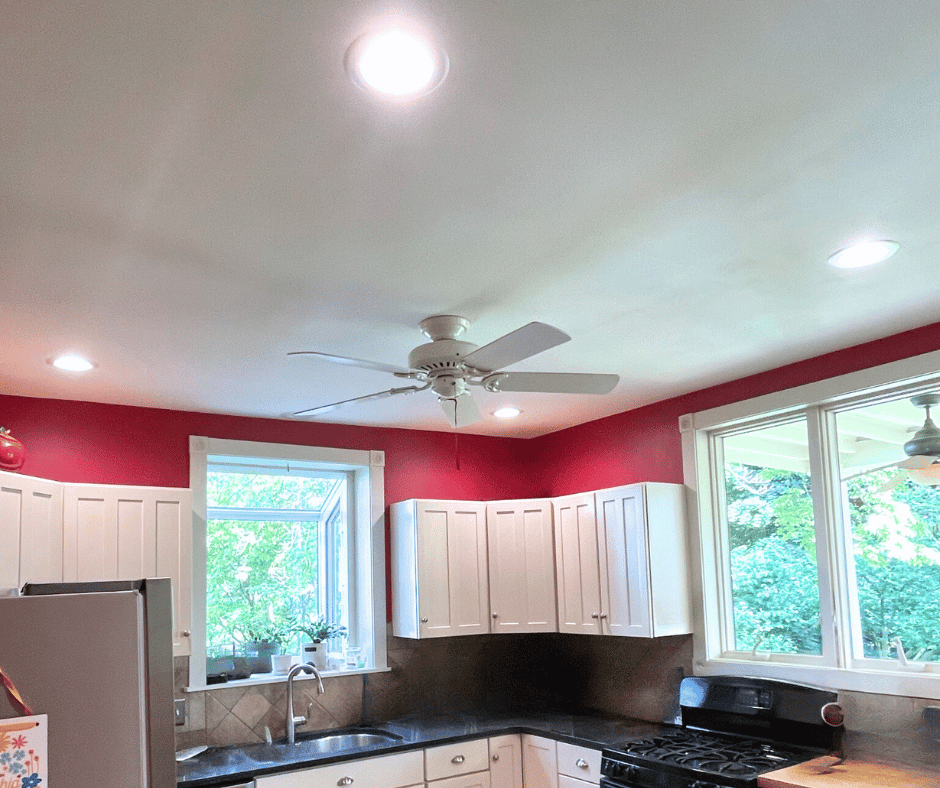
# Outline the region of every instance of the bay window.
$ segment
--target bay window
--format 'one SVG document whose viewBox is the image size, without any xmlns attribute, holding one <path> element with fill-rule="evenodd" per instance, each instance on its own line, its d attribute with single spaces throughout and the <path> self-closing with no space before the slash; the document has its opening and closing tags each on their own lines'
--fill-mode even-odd
<svg viewBox="0 0 940 788">
<path fill-rule="evenodd" d="M 193 498 L 193 619 L 190 687 L 199 688 L 206 677 L 206 657 L 257 656 L 257 644 L 277 642 L 283 654 L 299 654 L 302 626 L 322 621 L 344 630 L 348 640 L 337 638 L 326 644 L 329 651 L 340 651 L 345 644 L 358 649 L 366 670 L 386 670 L 385 612 L 384 453 L 376 452 L 226 440 L 193 436 L 190 440 L 190 475 Z"/>
<path fill-rule="evenodd" d="M 924 423 L 925 413 L 911 398 L 940 390 L 940 353 L 934 353 L 681 418 L 686 483 L 698 542 L 694 570 L 700 591 L 694 640 L 695 672 L 761 675 L 834 687 L 940 699 L 940 487 L 929 473 L 908 471 L 903 446 Z"/>
</svg>

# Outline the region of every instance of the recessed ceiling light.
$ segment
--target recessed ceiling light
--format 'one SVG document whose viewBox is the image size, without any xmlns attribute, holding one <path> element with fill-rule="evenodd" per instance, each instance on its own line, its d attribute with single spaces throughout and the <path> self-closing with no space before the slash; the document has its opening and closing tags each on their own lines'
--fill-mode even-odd
<svg viewBox="0 0 940 788">
<path fill-rule="evenodd" d="M 899 249 L 899 244 L 890 240 L 873 240 L 859 243 L 837 251 L 828 258 L 828 264 L 838 268 L 858 268 L 873 265 L 890 257 Z"/>
<path fill-rule="evenodd" d="M 448 71 L 448 60 L 444 51 L 435 46 L 424 36 L 400 27 L 392 27 L 361 36 L 347 50 L 345 64 L 350 77 L 358 86 L 394 100 L 409 100 L 429 93 L 442 83 Z"/>
<path fill-rule="evenodd" d="M 509 406 L 505 406 L 493 411 L 493 415 L 497 417 L 497 418 L 506 419 L 514 418 L 520 415 L 521 411 L 515 407 Z"/>
<path fill-rule="evenodd" d="M 52 365 L 61 370 L 73 372 L 82 372 L 91 370 L 94 366 L 94 364 L 81 356 L 74 354 L 65 354 L 55 358 L 51 361 Z"/>
</svg>

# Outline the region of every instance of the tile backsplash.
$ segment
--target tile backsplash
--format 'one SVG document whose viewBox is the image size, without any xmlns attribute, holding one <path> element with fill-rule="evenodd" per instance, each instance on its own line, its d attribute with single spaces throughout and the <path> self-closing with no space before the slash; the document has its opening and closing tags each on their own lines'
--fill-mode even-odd
<svg viewBox="0 0 940 788">
<path fill-rule="evenodd" d="M 377 722 L 412 715 L 454 714 L 467 711 L 529 709 L 585 709 L 655 721 L 674 719 L 679 680 L 691 672 L 692 644 L 690 635 L 651 640 L 607 637 L 585 637 L 548 633 L 525 635 L 488 635 L 415 641 L 388 636 L 389 672 L 324 678 L 325 693 L 318 696 L 316 682 L 302 679 L 295 682 L 294 712 L 309 718 L 301 732 Z M 187 724 L 177 727 L 177 749 L 204 744 L 223 745 L 264 741 L 266 726 L 274 738 L 285 736 L 286 684 L 282 682 L 237 688 L 224 686 L 197 692 L 181 692 L 188 683 L 187 659 L 176 658 L 176 695 L 187 699 Z M 927 734 L 922 710 L 938 702 L 856 692 L 842 692 L 839 697 L 846 713 L 846 751 L 894 760 L 940 765 L 940 748 Z"/>
</svg>

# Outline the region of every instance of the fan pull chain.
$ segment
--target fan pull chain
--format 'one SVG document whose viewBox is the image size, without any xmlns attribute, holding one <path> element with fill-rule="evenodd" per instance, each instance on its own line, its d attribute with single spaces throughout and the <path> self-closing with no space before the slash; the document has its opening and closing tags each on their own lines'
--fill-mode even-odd
<svg viewBox="0 0 940 788">
<path fill-rule="evenodd" d="M 454 437 L 454 442 L 455 462 L 455 466 L 458 471 L 460 470 L 459 451 L 458 438 L 458 434 L 455 426 Z M 454 422 L 456 426 L 457 420 L 457 402 L 455 398 L 453 402 L 454 402 L 455 413 Z"/>
</svg>

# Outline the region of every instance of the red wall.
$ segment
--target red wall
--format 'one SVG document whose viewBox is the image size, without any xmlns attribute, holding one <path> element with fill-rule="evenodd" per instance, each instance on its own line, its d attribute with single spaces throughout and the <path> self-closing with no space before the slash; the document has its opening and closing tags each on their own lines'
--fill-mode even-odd
<svg viewBox="0 0 940 788">
<path fill-rule="evenodd" d="M 678 420 L 681 415 L 708 409 L 891 362 L 940 349 L 940 322 L 806 360 L 550 434 L 531 441 L 529 460 L 540 472 L 534 479 L 542 483 L 529 494 L 536 497 L 560 495 L 644 481 L 681 483 L 683 479 L 681 449 Z"/>
<path fill-rule="evenodd" d="M 188 437 L 194 435 L 231 439 L 385 451 L 385 491 L 387 504 L 412 497 L 477 500 L 558 495 L 641 481 L 682 482 L 681 447 L 677 424 L 679 416 L 940 349 L 940 322 L 928 326 L 800 362 L 530 440 L 459 435 L 456 447 L 454 433 L 374 428 L 254 418 L 0 395 L 0 423 L 26 444 L 28 455 L 21 473 L 60 481 L 185 487 L 189 485 Z"/>
</svg>

